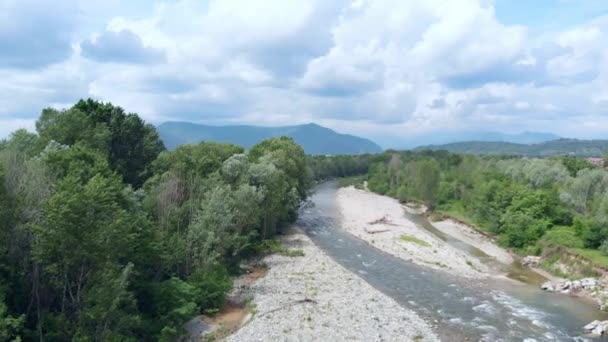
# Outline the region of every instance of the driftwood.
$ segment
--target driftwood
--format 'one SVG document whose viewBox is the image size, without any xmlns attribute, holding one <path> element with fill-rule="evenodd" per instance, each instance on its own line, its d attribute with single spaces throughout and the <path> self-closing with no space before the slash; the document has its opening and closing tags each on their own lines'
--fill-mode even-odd
<svg viewBox="0 0 608 342">
<path fill-rule="evenodd" d="M 383 216 L 382 218 L 369 222 L 368 223 L 368 224 L 373 225 L 383 224 L 384 225 L 397 226 L 396 224 L 392 223 L 388 217 L 387 216 Z"/>
<path fill-rule="evenodd" d="M 376 234 L 390 231 L 392 229 L 371 229 L 365 228 L 365 232 L 369 234 Z"/>
</svg>

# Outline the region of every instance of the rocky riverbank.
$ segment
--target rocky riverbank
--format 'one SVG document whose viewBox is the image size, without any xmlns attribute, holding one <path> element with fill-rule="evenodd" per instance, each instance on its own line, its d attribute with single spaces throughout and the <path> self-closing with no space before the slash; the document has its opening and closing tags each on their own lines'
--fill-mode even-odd
<svg viewBox="0 0 608 342">
<path fill-rule="evenodd" d="M 438 341 L 437 337 L 429 325 L 413 312 L 402 307 L 392 299 L 378 291 L 358 277 L 340 266 L 313 244 L 307 236 L 296 231 L 284 237 L 281 241 L 287 249 L 302 249 L 304 256 L 291 257 L 277 254 L 266 257 L 263 261 L 268 267 L 268 273 L 247 288 L 245 295 L 251 298 L 254 313 L 252 318 L 239 331 L 227 337 L 225 341 L 406 341 Z"/>
<path fill-rule="evenodd" d="M 386 252 L 398 257 L 418 264 L 469 278 L 482 278 L 490 275 L 490 269 L 476 257 L 455 248 L 431 233 L 420 228 L 404 216 L 404 212 L 407 208 L 394 199 L 351 187 L 339 189 L 337 193 L 337 204 L 342 217 L 341 227 L 361 239 Z"/>
</svg>

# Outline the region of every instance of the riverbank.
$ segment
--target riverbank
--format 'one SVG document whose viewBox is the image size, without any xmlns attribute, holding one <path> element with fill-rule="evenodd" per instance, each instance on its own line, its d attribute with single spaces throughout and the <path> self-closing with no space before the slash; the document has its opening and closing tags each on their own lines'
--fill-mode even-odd
<svg viewBox="0 0 608 342">
<path fill-rule="evenodd" d="M 496 244 L 485 236 L 476 231 L 472 228 L 466 225 L 451 219 L 447 219 L 430 223 L 439 230 L 477 248 L 498 261 L 504 264 L 510 264 L 514 262 L 513 256 L 505 249 L 496 245 Z"/>
<path fill-rule="evenodd" d="M 268 273 L 251 285 L 246 291 L 254 308 L 253 317 L 238 331 L 224 340 L 229 341 L 383 341 L 388 340 L 439 341 L 429 325 L 412 311 L 406 309 L 359 278 L 339 265 L 312 243 L 308 237 L 296 229 L 281 239 L 284 247 L 303 250 L 303 256 L 293 257 L 275 254 L 264 258 L 263 262 L 268 266 Z"/>
<path fill-rule="evenodd" d="M 341 214 L 341 227 L 361 239 L 390 254 L 415 263 L 469 278 L 482 278 L 490 275 L 490 269 L 476 257 L 466 253 L 454 247 L 430 233 L 418 227 L 404 216 L 405 207 L 396 200 L 391 198 L 351 187 L 347 187 L 337 190 L 337 204 Z M 504 254 L 500 256 L 505 260 Z"/>
</svg>

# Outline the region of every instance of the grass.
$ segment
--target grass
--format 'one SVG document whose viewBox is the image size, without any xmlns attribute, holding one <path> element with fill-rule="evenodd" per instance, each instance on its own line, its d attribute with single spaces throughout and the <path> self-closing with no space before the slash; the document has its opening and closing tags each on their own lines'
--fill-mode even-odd
<svg viewBox="0 0 608 342">
<path fill-rule="evenodd" d="M 571 248 L 570 251 L 583 257 L 589 260 L 594 264 L 604 268 L 608 268 L 608 257 L 598 250 L 589 249 L 581 248 Z"/>
<path fill-rule="evenodd" d="M 413 341 L 418 342 L 423 341 L 424 337 L 425 336 L 420 335 L 416 335 L 415 337 L 414 335 Z"/>
<path fill-rule="evenodd" d="M 427 242 L 425 241 L 409 235 L 404 235 L 406 234 L 402 235 L 401 234 L 400 239 L 401 241 L 414 243 L 424 247 L 431 247 L 431 245 Z"/>
<path fill-rule="evenodd" d="M 261 249 L 268 252 L 290 257 L 301 257 L 305 255 L 304 251 L 301 249 L 289 249 L 282 245 L 279 241 L 275 240 L 266 240 L 261 243 Z"/>
</svg>

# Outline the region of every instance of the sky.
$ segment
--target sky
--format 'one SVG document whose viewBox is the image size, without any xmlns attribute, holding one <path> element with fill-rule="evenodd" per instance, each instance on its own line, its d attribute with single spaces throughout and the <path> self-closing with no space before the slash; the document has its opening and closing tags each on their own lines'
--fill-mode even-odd
<svg viewBox="0 0 608 342">
<path fill-rule="evenodd" d="M 119 105 L 156 125 L 165 121 L 186 121 L 216 125 L 245 124 L 272 126 L 314 122 L 342 132 L 371 138 L 385 147 L 397 147 L 418 137 L 436 137 L 473 132 L 498 131 L 508 133 L 527 131 L 548 132 L 567 137 L 608 139 L 608 0 L 278 0 L 116 0 L 96 1 L 74 0 L 0 0 L 0 138 L 19 128 L 32 129 L 43 107 L 68 108 L 79 99 L 89 97 Z"/>
</svg>

